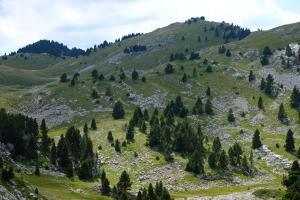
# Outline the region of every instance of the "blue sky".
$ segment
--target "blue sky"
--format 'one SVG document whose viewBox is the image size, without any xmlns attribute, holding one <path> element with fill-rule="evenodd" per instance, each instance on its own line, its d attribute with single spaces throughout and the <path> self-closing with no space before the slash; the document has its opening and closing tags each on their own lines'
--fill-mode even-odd
<svg viewBox="0 0 300 200">
<path fill-rule="evenodd" d="M 0 54 L 7 53 L 14 51 L 23 46 L 41 39 L 50 39 L 65 43 L 70 47 L 76 46 L 85 49 L 95 44 L 99 44 L 104 40 L 112 41 L 128 33 L 135 32 L 148 32 L 160 27 L 162 27 L 174 22 L 183 21 L 191 17 L 200 16 L 205 16 L 207 20 L 214 21 L 222 21 L 231 22 L 245 27 L 249 27 L 253 31 L 259 28 L 264 29 L 269 29 L 281 25 L 300 21 L 300 5 L 299 0 L 187 0 L 78 0 L 0 0 Z"/>
</svg>

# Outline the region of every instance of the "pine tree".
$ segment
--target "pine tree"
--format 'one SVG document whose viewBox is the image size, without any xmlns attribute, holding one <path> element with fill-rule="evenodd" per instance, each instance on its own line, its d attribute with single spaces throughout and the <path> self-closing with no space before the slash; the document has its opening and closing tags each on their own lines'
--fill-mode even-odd
<svg viewBox="0 0 300 200">
<path fill-rule="evenodd" d="M 265 90 L 266 86 L 266 83 L 264 78 L 262 78 L 261 81 L 260 86 L 260 90 L 263 90 L 261 91 Z"/>
<path fill-rule="evenodd" d="M 70 175 L 71 175 L 71 171 L 70 169 L 72 165 L 72 163 L 69 157 L 69 153 L 67 143 L 65 138 L 62 134 L 58 143 L 57 150 L 58 165 L 64 172 L 69 174 Z"/>
<path fill-rule="evenodd" d="M 231 51 L 228 49 L 226 52 L 226 56 L 229 57 L 231 56 Z"/>
<path fill-rule="evenodd" d="M 294 200 L 299 199 L 300 195 L 300 169 L 298 161 L 294 161 L 291 168 L 288 173 L 288 176 L 283 178 L 283 186 L 284 184 L 287 188 L 287 190 L 285 194 L 284 199 L 289 200 Z"/>
<path fill-rule="evenodd" d="M 171 74 L 175 72 L 175 68 L 174 70 L 173 65 L 169 64 L 167 64 L 167 66 L 165 68 L 165 73 L 167 74 Z"/>
<path fill-rule="evenodd" d="M 287 116 L 283 105 L 281 102 L 279 109 L 278 116 L 278 120 L 282 121 L 280 122 L 285 122 L 287 118 Z"/>
<path fill-rule="evenodd" d="M 300 105 L 300 94 L 299 89 L 295 86 L 293 89 L 291 96 L 291 106 L 294 108 L 298 108 Z"/>
<path fill-rule="evenodd" d="M 65 73 L 63 73 L 60 78 L 60 82 L 63 83 L 68 82 L 67 74 Z"/>
<path fill-rule="evenodd" d="M 225 151 L 223 149 L 220 155 L 219 161 L 219 165 L 218 165 L 220 169 L 227 169 L 228 163 L 228 158 Z"/>
<path fill-rule="evenodd" d="M 111 190 L 109 181 L 106 177 L 102 183 L 101 190 L 102 195 L 109 196 L 110 196 Z"/>
<path fill-rule="evenodd" d="M 188 164 L 187 162 L 186 170 L 192 172 L 196 174 L 204 174 L 204 162 L 202 154 L 201 154 L 199 149 L 196 149 L 189 159 Z"/>
<path fill-rule="evenodd" d="M 260 138 L 260 133 L 258 129 L 257 128 L 252 139 L 252 148 L 255 149 L 260 148 L 262 145 Z"/>
<path fill-rule="evenodd" d="M 98 79 L 98 72 L 95 68 L 93 71 L 92 69 L 91 75 L 94 79 Z"/>
<path fill-rule="evenodd" d="M 207 99 L 207 101 L 205 105 L 205 113 L 208 114 L 212 114 L 213 113 L 212 104 L 210 100 L 211 99 Z"/>
<path fill-rule="evenodd" d="M 93 118 L 91 122 L 91 129 L 93 130 L 97 130 L 97 127 L 95 119 Z"/>
<path fill-rule="evenodd" d="M 144 109 L 143 117 L 145 121 L 149 121 L 149 114 L 147 109 Z"/>
<path fill-rule="evenodd" d="M 297 157 L 300 158 L 300 146 L 297 152 Z"/>
<path fill-rule="evenodd" d="M 274 79 L 271 74 L 268 74 L 267 79 L 265 80 L 267 80 L 265 89 L 265 93 L 268 95 L 272 95 L 273 91 L 273 89 Z"/>
<path fill-rule="evenodd" d="M 88 126 L 86 122 L 84 125 L 83 131 L 84 133 L 88 133 Z"/>
<path fill-rule="evenodd" d="M 249 82 L 251 82 L 255 80 L 256 78 L 252 70 L 251 69 L 248 77 Z"/>
<path fill-rule="evenodd" d="M 92 90 L 91 97 L 95 99 L 99 98 L 99 96 L 97 90 L 93 89 Z"/>
<path fill-rule="evenodd" d="M 109 131 L 107 137 L 108 140 L 111 144 L 114 140 L 114 138 L 111 131 Z"/>
<path fill-rule="evenodd" d="M 130 124 L 129 125 L 127 129 L 126 138 L 126 139 L 131 141 L 134 140 L 134 126 Z"/>
<path fill-rule="evenodd" d="M 211 90 L 209 86 L 208 86 L 206 90 L 206 94 L 209 98 L 211 95 Z"/>
<path fill-rule="evenodd" d="M 125 114 L 125 113 L 122 103 L 119 101 L 117 101 L 114 106 L 113 109 L 112 117 L 116 120 L 119 119 L 123 119 Z"/>
<path fill-rule="evenodd" d="M 289 152 L 291 152 L 295 151 L 295 143 L 293 135 L 293 131 L 292 133 L 291 129 L 289 129 L 286 136 L 285 145 L 285 150 Z"/>
<path fill-rule="evenodd" d="M 216 154 L 220 153 L 220 152 L 222 148 L 221 143 L 219 137 L 215 137 L 213 141 L 212 151 L 215 153 L 218 153 Z"/>
<path fill-rule="evenodd" d="M 181 79 L 181 82 L 186 83 L 187 81 L 187 77 L 186 73 L 184 73 Z"/>
<path fill-rule="evenodd" d="M 50 156 L 51 164 L 55 165 L 56 167 L 57 159 L 57 153 L 56 146 L 54 141 L 53 139 L 52 143 Z"/>
<path fill-rule="evenodd" d="M 50 151 L 49 146 L 51 142 L 51 141 L 48 135 L 48 129 L 46 125 L 45 119 L 43 119 L 41 123 L 40 129 L 41 131 L 41 151 L 43 154 L 44 155 L 48 155 Z"/>
<path fill-rule="evenodd" d="M 34 174 L 38 176 L 40 176 L 40 173 L 39 164 L 37 160 L 35 167 L 35 171 Z"/>
<path fill-rule="evenodd" d="M 209 166 L 211 169 L 215 169 L 217 166 L 217 158 L 215 153 L 214 152 L 210 153 L 210 154 L 208 158 L 208 162 Z"/>
<path fill-rule="evenodd" d="M 235 122 L 235 117 L 233 113 L 232 109 L 229 109 L 228 115 L 227 118 L 228 122 L 232 122 L 230 123 Z"/>
<path fill-rule="evenodd" d="M 263 55 L 268 56 L 272 55 L 272 51 L 269 46 L 265 46 L 263 50 Z"/>
<path fill-rule="evenodd" d="M 106 173 L 104 169 L 103 169 L 101 173 L 100 180 L 101 178 L 101 183 L 103 184 L 105 180 L 107 177 L 106 178 Z"/>
<path fill-rule="evenodd" d="M 264 110 L 263 100 L 261 96 L 260 96 L 258 101 L 258 105 L 257 103 L 259 109 Z"/>
<path fill-rule="evenodd" d="M 128 174 L 126 171 L 123 171 L 121 175 L 118 184 L 117 182 L 117 187 L 118 191 L 125 192 L 126 194 L 128 190 L 130 190 L 132 183 Z"/>
<path fill-rule="evenodd" d="M 194 115 L 198 115 L 203 113 L 203 105 L 200 97 L 198 97 L 194 106 L 192 112 Z"/>
<path fill-rule="evenodd" d="M 118 139 L 116 139 L 115 142 L 114 147 L 116 152 L 121 153 L 121 147 L 120 143 Z"/>
<path fill-rule="evenodd" d="M 242 161 L 241 166 L 242 164 L 242 168 L 243 168 L 245 172 L 247 172 L 246 176 L 247 175 L 248 175 L 250 171 L 250 166 L 249 168 L 248 160 L 246 156 L 247 155 L 244 155 Z"/>
<path fill-rule="evenodd" d="M 197 69 L 195 68 L 193 68 L 193 78 L 196 78 L 197 76 Z"/>
<path fill-rule="evenodd" d="M 109 97 L 112 97 L 113 93 L 112 92 L 112 88 L 110 86 L 106 88 L 105 95 Z"/>
<path fill-rule="evenodd" d="M 132 80 L 134 80 L 134 81 L 139 79 L 139 75 L 137 71 L 134 69 L 134 71 L 132 73 Z"/>
</svg>

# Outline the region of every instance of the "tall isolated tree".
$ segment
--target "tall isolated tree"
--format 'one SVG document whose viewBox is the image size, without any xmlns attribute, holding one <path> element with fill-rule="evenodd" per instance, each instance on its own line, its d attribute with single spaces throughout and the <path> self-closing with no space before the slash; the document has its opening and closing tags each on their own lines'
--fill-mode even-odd
<svg viewBox="0 0 300 200">
<path fill-rule="evenodd" d="M 263 100 L 261 96 L 260 96 L 258 101 L 258 105 L 257 103 L 259 109 L 262 110 L 264 110 Z"/>
<path fill-rule="evenodd" d="M 287 119 L 287 115 L 284 108 L 284 105 L 281 103 L 279 107 L 278 118 L 278 120 L 282 121 L 280 122 L 285 122 Z"/>
<path fill-rule="evenodd" d="M 119 101 L 117 101 L 114 106 L 113 109 L 112 117 L 116 120 L 119 119 L 123 119 L 125 114 L 124 107 L 123 109 L 123 104 Z"/>
<path fill-rule="evenodd" d="M 255 80 L 256 78 L 252 70 L 251 69 L 248 77 L 249 82 L 251 82 Z"/>
<path fill-rule="evenodd" d="M 97 130 L 97 125 L 95 119 L 93 118 L 91 122 L 91 129 L 93 130 Z"/>
<path fill-rule="evenodd" d="M 41 133 L 41 151 L 44 155 L 48 155 L 50 151 L 49 147 L 50 147 L 51 140 L 48 135 L 48 129 L 44 118 L 41 123 L 40 129 Z"/>
<path fill-rule="evenodd" d="M 252 148 L 255 149 L 260 148 L 262 145 L 260 138 L 260 133 L 258 129 L 257 128 L 252 139 Z"/>
<path fill-rule="evenodd" d="M 233 113 L 233 111 L 230 107 L 227 118 L 228 122 L 232 122 L 230 123 L 235 122 L 235 117 Z"/>
<path fill-rule="evenodd" d="M 132 80 L 134 80 L 134 81 L 139 79 L 139 75 L 137 71 L 134 69 L 134 71 L 132 73 Z"/>
<path fill-rule="evenodd" d="M 207 99 L 207 101 L 205 105 L 205 113 L 208 114 L 212 114 L 213 112 L 212 104 L 210 100 L 211 99 Z"/>
<path fill-rule="evenodd" d="M 292 133 L 291 129 L 289 129 L 286 135 L 285 146 L 285 150 L 289 152 L 291 152 L 295 151 L 295 143 L 293 135 L 293 131 Z"/>
</svg>

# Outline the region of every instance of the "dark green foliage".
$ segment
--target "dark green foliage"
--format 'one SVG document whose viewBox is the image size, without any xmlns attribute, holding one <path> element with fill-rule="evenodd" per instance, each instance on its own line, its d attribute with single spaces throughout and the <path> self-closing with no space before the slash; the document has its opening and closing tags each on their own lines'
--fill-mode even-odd
<svg viewBox="0 0 300 200">
<path fill-rule="evenodd" d="M 224 45 L 223 45 L 221 46 L 220 46 L 218 51 L 220 55 L 221 54 L 224 54 L 226 51 L 226 49 Z"/>
<path fill-rule="evenodd" d="M 255 80 L 256 78 L 252 70 L 251 69 L 248 77 L 249 82 L 251 82 Z"/>
<path fill-rule="evenodd" d="M 295 143 L 293 135 L 293 132 L 289 129 L 286 136 L 285 145 L 285 150 L 289 152 L 291 152 L 295 151 Z"/>
<path fill-rule="evenodd" d="M 294 108 L 299 108 L 300 106 L 300 94 L 299 89 L 295 86 L 293 89 L 290 100 L 291 102 L 291 106 Z"/>
<path fill-rule="evenodd" d="M 146 46 L 144 45 L 132 45 L 134 46 L 126 47 L 123 52 L 127 54 L 135 52 L 146 51 Z"/>
<path fill-rule="evenodd" d="M 284 184 L 287 188 L 286 195 L 285 193 L 284 199 L 289 200 L 295 200 L 300 198 L 300 169 L 298 161 L 294 161 L 291 168 L 288 173 L 288 176 L 283 178 L 283 186 Z"/>
<path fill-rule="evenodd" d="M 208 59 L 206 57 L 203 62 L 204 65 L 207 65 L 208 63 Z"/>
<path fill-rule="evenodd" d="M 146 81 L 146 77 L 144 75 L 141 80 L 143 80 L 141 81 L 145 83 Z"/>
<path fill-rule="evenodd" d="M 258 101 L 258 105 L 257 103 L 259 109 L 264 110 L 263 100 L 261 96 L 260 96 Z"/>
<path fill-rule="evenodd" d="M 39 163 L 37 162 L 35 166 L 35 170 L 34 174 L 38 176 L 40 175 Z"/>
<path fill-rule="evenodd" d="M 0 157 L 0 169 L 2 169 L 4 165 L 4 162 L 2 157 Z"/>
<path fill-rule="evenodd" d="M 242 163 L 241 162 L 242 157 L 241 157 L 243 153 L 241 146 L 236 142 L 233 146 L 228 149 L 228 151 L 229 161 L 232 166 L 238 166 Z"/>
<path fill-rule="evenodd" d="M 86 133 L 88 133 L 88 127 L 87 123 L 85 123 L 83 128 L 83 132 Z"/>
<path fill-rule="evenodd" d="M 200 97 L 198 97 L 194 106 L 192 110 L 192 114 L 197 115 L 199 115 L 203 113 L 203 105 Z"/>
<path fill-rule="evenodd" d="M 119 153 L 121 153 L 121 147 L 120 143 L 118 139 L 116 139 L 114 145 L 115 151 Z"/>
<path fill-rule="evenodd" d="M 206 94 L 209 98 L 211 95 L 211 90 L 209 86 L 208 86 L 206 90 Z"/>
<path fill-rule="evenodd" d="M 212 66 L 210 65 L 208 65 L 206 69 L 207 74 L 208 73 L 212 73 L 213 71 Z"/>
<path fill-rule="evenodd" d="M 91 129 L 93 130 L 97 130 L 97 125 L 95 119 L 93 118 L 91 122 Z"/>
<path fill-rule="evenodd" d="M 109 97 L 111 97 L 113 95 L 112 88 L 110 86 L 106 88 L 105 95 Z"/>
<path fill-rule="evenodd" d="M 260 148 L 262 145 L 260 138 L 260 133 L 258 129 L 257 128 L 252 139 L 252 148 L 255 149 Z"/>
<path fill-rule="evenodd" d="M 105 79 L 104 75 L 102 74 L 100 74 L 98 78 L 98 80 L 100 80 L 101 81 Z"/>
<path fill-rule="evenodd" d="M 64 83 L 67 82 L 68 82 L 67 74 L 65 73 L 63 73 L 60 77 L 60 82 Z"/>
<path fill-rule="evenodd" d="M 41 123 L 40 129 L 41 133 L 41 143 L 40 147 L 41 149 L 41 153 L 44 155 L 48 155 L 50 151 L 49 147 L 51 142 L 51 140 L 48 135 L 48 129 L 46 125 L 45 119 L 43 119 Z"/>
<path fill-rule="evenodd" d="M 143 115 L 143 117 L 145 121 L 149 121 L 149 114 L 147 109 L 145 109 Z"/>
<path fill-rule="evenodd" d="M 140 127 L 143 121 L 143 115 L 142 111 L 140 107 L 136 107 L 136 108 L 133 115 L 132 120 L 133 126 L 137 126 Z"/>
<path fill-rule="evenodd" d="M 284 105 L 281 103 L 279 107 L 278 117 L 278 121 L 279 120 L 284 123 L 285 123 L 287 119 L 287 115 L 284 108 Z"/>
<path fill-rule="evenodd" d="M 288 45 L 286 47 L 286 56 L 291 57 L 293 54 L 291 47 Z"/>
<path fill-rule="evenodd" d="M 200 59 L 199 53 L 193 52 L 192 51 L 189 59 L 191 60 L 195 60 Z"/>
<path fill-rule="evenodd" d="M 72 174 L 71 171 L 72 166 L 72 162 L 70 158 L 69 157 L 69 153 L 66 139 L 65 138 L 62 134 L 60 137 L 59 143 L 58 141 L 57 151 L 58 165 L 61 170 L 70 175 Z"/>
<path fill-rule="evenodd" d="M 39 41 L 28 45 L 18 50 L 17 53 L 39 53 L 37 54 L 43 53 L 47 53 L 54 56 L 58 57 L 63 56 L 77 57 L 81 55 L 85 55 L 87 54 L 84 50 L 77 48 L 73 47 L 75 48 L 70 49 L 66 46 L 64 44 L 53 41 L 47 40 L 41 40 Z"/>
<path fill-rule="evenodd" d="M 182 101 L 180 96 L 177 96 L 175 102 L 173 109 L 174 114 L 178 116 L 183 118 L 188 114 L 188 110 L 184 105 Z"/>
<path fill-rule="evenodd" d="M 126 139 L 128 140 L 132 140 L 130 141 L 134 140 L 134 125 L 131 123 L 129 123 L 129 125 L 127 129 L 126 135 Z"/>
<path fill-rule="evenodd" d="M 215 169 L 217 166 L 217 157 L 216 153 L 212 152 L 212 154 L 211 152 L 208 158 L 208 162 L 209 166 L 211 169 Z"/>
<path fill-rule="evenodd" d="M 231 51 L 229 49 L 227 50 L 225 55 L 228 57 L 232 56 L 231 55 Z"/>
<path fill-rule="evenodd" d="M 114 140 L 114 139 L 113 135 L 111 131 L 109 131 L 107 137 L 108 140 L 111 144 Z"/>
<path fill-rule="evenodd" d="M 267 79 L 265 80 L 267 80 L 266 84 L 265 93 L 268 95 L 272 95 L 273 93 L 274 88 L 273 83 L 274 85 L 274 79 L 271 74 L 268 74 Z"/>
<path fill-rule="evenodd" d="M 231 109 L 230 108 L 228 114 L 227 118 L 228 122 L 235 122 L 235 117 L 233 113 L 233 110 Z"/>
<path fill-rule="evenodd" d="M 173 54 L 173 52 L 170 56 L 170 57 L 169 61 L 182 60 L 186 60 L 186 58 L 184 54 L 182 53 L 177 53 Z"/>
<path fill-rule="evenodd" d="M 215 153 L 218 153 L 216 154 L 220 153 L 220 152 L 222 148 L 221 143 L 219 137 L 215 137 L 213 141 L 212 151 Z"/>
<path fill-rule="evenodd" d="M 114 106 L 113 109 L 112 117 L 116 120 L 119 119 L 123 119 L 125 114 L 125 111 L 124 111 L 122 103 L 119 101 L 117 101 Z"/>
<path fill-rule="evenodd" d="M 187 77 L 186 73 L 184 73 L 181 79 L 181 82 L 186 83 L 187 81 Z"/>
<path fill-rule="evenodd" d="M 269 64 L 269 61 L 268 56 L 263 55 L 262 57 L 261 55 L 261 61 L 260 59 L 262 66 L 264 66 Z"/>
<path fill-rule="evenodd" d="M 94 80 L 98 79 L 98 75 L 99 77 L 98 72 L 95 68 L 93 71 L 92 69 L 91 76 L 92 76 Z"/>
<path fill-rule="evenodd" d="M 134 69 L 134 71 L 132 73 L 132 80 L 134 80 L 134 81 L 139 79 L 139 75 L 137 71 Z"/>
<path fill-rule="evenodd" d="M 260 86 L 260 90 L 265 90 L 266 86 L 266 83 L 264 78 L 262 78 L 261 81 Z"/>
<path fill-rule="evenodd" d="M 175 69 L 174 69 L 172 64 L 167 64 L 167 66 L 165 68 L 165 73 L 167 74 L 171 74 L 175 72 Z"/>
<path fill-rule="evenodd" d="M 7 168 L 2 169 L 1 176 L 1 177 L 3 181 L 7 182 L 14 178 L 14 174 L 13 169 L 11 166 L 8 170 Z"/>
<path fill-rule="evenodd" d="M 226 153 L 223 149 L 220 155 L 219 162 L 218 166 L 219 168 L 225 170 L 223 169 L 227 169 L 228 165 L 228 158 Z"/>
<path fill-rule="evenodd" d="M 50 158 L 51 164 L 56 165 L 57 163 L 57 151 L 56 146 L 54 141 L 53 139 L 52 143 L 50 155 Z"/>
<path fill-rule="evenodd" d="M 272 51 L 269 46 L 265 46 L 263 50 L 263 54 L 264 56 L 268 56 L 272 55 Z"/>
<path fill-rule="evenodd" d="M 113 75 L 111 75 L 109 79 L 109 81 L 113 81 L 112 82 L 116 80 L 115 76 Z"/>
<path fill-rule="evenodd" d="M 101 194 L 106 196 L 110 196 L 111 190 L 109 181 L 106 177 L 103 182 L 102 180 L 101 190 Z"/>
<path fill-rule="evenodd" d="M 127 193 L 131 188 L 132 183 L 128 174 L 126 171 L 123 171 L 119 179 L 119 183 L 118 181 L 117 186 L 118 191 L 122 192 L 123 193 Z"/>
<path fill-rule="evenodd" d="M 205 105 L 205 113 L 208 114 L 212 114 L 213 112 L 212 104 L 210 99 L 207 99 L 207 101 Z"/>
<path fill-rule="evenodd" d="M 65 135 L 66 143 L 66 144 L 68 147 L 68 153 L 76 160 L 80 159 L 81 153 L 81 138 L 80 131 L 73 126 L 69 128 L 68 128 Z"/>
<path fill-rule="evenodd" d="M 297 157 L 300 158 L 300 146 L 297 152 Z"/>
<path fill-rule="evenodd" d="M 96 89 L 92 89 L 91 97 L 95 99 L 99 98 L 99 97 L 98 93 Z"/>
<path fill-rule="evenodd" d="M 202 153 L 201 154 L 200 150 L 196 149 L 189 159 L 188 164 L 187 162 L 186 170 L 192 172 L 196 174 L 204 174 L 204 161 Z"/>
<path fill-rule="evenodd" d="M 78 173 L 78 175 L 79 179 L 84 180 L 91 180 L 93 177 L 92 171 L 94 166 L 94 160 L 91 158 L 87 158 L 85 159 L 80 163 L 80 167 Z"/>
</svg>

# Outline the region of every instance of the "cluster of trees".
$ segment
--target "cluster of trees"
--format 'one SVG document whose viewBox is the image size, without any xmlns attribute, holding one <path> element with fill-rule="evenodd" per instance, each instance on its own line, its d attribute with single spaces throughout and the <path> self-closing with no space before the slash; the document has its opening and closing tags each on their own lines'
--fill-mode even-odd
<svg viewBox="0 0 300 200">
<path fill-rule="evenodd" d="M 204 21 L 205 19 L 205 17 L 203 16 L 199 17 L 193 17 L 185 21 L 186 25 L 187 24 L 195 23 L 199 21 Z"/>
<path fill-rule="evenodd" d="M 65 135 L 61 135 L 59 140 L 57 146 L 52 142 L 50 154 L 51 163 L 56 166 L 58 166 L 60 170 L 64 172 L 69 177 L 73 177 L 75 172 L 81 180 L 90 180 L 98 176 L 97 161 L 97 157 L 93 150 L 93 146 L 92 142 L 87 133 L 86 128 L 83 136 L 82 137 L 79 130 L 73 126 L 68 128 Z M 92 122 L 92 128 L 95 128 L 93 124 Z"/>
<path fill-rule="evenodd" d="M 14 172 L 12 167 L 5 166 L 4 161 L 4 160 L 1 156 L 0 159 L 0 172 L 2 181 L 7 182 L 14 178 Z"/>
<path fill-rule="evenodd" d="M 111 196 L 116 199 L 121 199 L 123 200 L 128 199 L 143 200 L 147 199 L 156 200 L 172 200 L 171 196 L 168 190 L 164 187 L 162 182 L 157 182 L 154 187 L 150 182 L 148 188 L 144 188 L 140 189 L 136 197 L 128 192 L 132 189 L 131 188 L 132 182 L 129 175 L 126 171 L 123 171 L 120 177 L 118 182 L 115 186 L 111 187 L 108 179 L 104 170 L 103 170 L 101 174 L 101 194 L 107 196 Z"/>
<path fill-rule="evenodd" d="M 283 180 L 283 185 L 287 187 L 287 189 L 284 199 L 289 200 L 300 199 L 300 167 L 298 161 L 294 161 L 288 173 L 288 176 L 284 177 Z"/>
<path fill-rule="evenodd" d="M 169 61 L 180 60 L 186 60 L 186 55 L 185 57 L 184 53 L 177 53 L 173 54 L 173 52 L 170 56 L 170 57 Z"/>
<path fill-rule="evenodd" d="M 126 35 L 122 36 L 121 40 L 124 40 L 138 36 L 144 34 L 142 33 L 133 33 Z"/>
<path fill-rule="evenodd" d="M 272 75 L 270 74 L 269 73 L 266 79 L 266 81 L 263 77 L 261 80 L 260 86 L 260 90 L 264 91 L 267 95 L 272 96 L 276 96 L 277 94 L 276 88 L 274 84 L 274 79 Z"/>
<path fill-rule="evenodd" d="M 100 75 L 97 69 L 94 69 L 93 71 L 92 69 L 91 76 L 93 80 L 93 82 L 96 82 L 97 80 L 101 81 L 105 79 L 104 75 L 101 73 Z"/>
<path fill-rule="evenodd" d="M 134 46 L 127 47 L 124 49 L 124 53 L 128 54 L 133 52 L 146 51 L 146 46 L 144 45 L 132 45 Z"/>
<path fill-rule="evenodd" d="M 17 52 L 20 53 L 47 53 L 54 56 L 58 57 L 63 56 L 77 57 L 81 55 L 86 55 L 86 53 L 84 50 L 80 49 L 73 47 L 75 48 L 70 49 L 66 46 L 61 43 L 55 42 L 56 41 L 45 40 L 41 40 L 39 41 L 28 45 L 24 47 L 19 49 Z"/>
<path fill-rule="evenodd" d="M 165 70 L 164 70 L 166 74 L 171 74 L 175 72 L 175 70 L 172 64 L 168 63 L 165 68 Z"/>
<path fill-rule="evenodd" d="M 199 53 L 195 52 L 191 52 L 189 60 L 190 59 L 191 60 L 195 60 L 200 59 L 200 57 Z"/>
<path fill-rule="evenodd" d="M 224 52 L 226 56 L 229 57 L 231 56 L 231 51 L 229 49 L 225 49 L 227 48 L 223 45 L 221 46 L 220 46 L 218 50 L 219 54 L 224 54 Z"/>
</svg>

